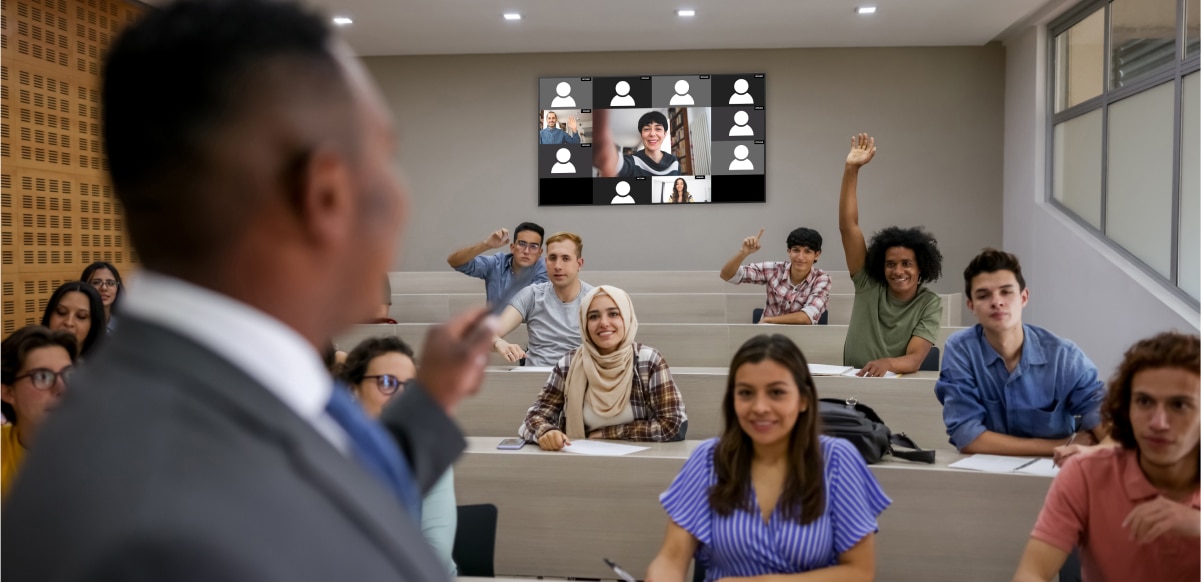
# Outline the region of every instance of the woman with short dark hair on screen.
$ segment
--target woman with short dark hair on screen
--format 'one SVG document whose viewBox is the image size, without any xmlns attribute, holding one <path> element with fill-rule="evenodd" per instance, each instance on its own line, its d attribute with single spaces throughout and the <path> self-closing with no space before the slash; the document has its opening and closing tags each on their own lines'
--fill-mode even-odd
<svg viewBox="0 0 1201 582">
<path fill-rule="evenodd" d="M 872 581 L 875 571 L 874 537 L 879 514 L 891 503 L 853 445 L 844 440 L 821 435 L 817 392 L 802 352 L 788 337 L 779 334 L 748 339 L 733 357 L 722 406 L 725 426 L 722 436 L 700 443 L 660 500 L 670 519 L 663 545 L 647 571 L 647 582 L 682 582 L 691 560 L 704 567 L 707 581 L 732 578 L 793 574 L 825 570 L 826 579 Z"/>
<path fill-rule="evenodd" d="M 687 426 L 683 403 L 666 361 L 655 348 L 635 341 L 638 325 L 631 299 L 625 291 L 609 285 L 601 285 L 592 289 L 581 301 L 580 315 L 581 345 L 565 354 L 558 362 L 519 430 L 519 436 L 529 442 L 535 442 L 544 450 L 561 450 L 574 440 L 588 438 L 662 442 L 684 440 Z"/>
<path fill-rule="evenodd" d="M 694 201 L 692 196 L 689 192 L 687 183 L 685 179 L 681 177 L 676 179 L 673 185 L 671 193 L 668 200 L 669 203 L 690 203 Z"/>
<path fill-rule="evenodd" d="M 89 284 L 100 294 L 104 308 L 104 328 L 106 334 L 111 334 L 115 328 L 116 322 L 114 312 L 120 303 L 122 295 L 122 280 L 119 272 L 113 264 L 102 261 L 96 261 L 87 266 L 81 275 L 80 280 Z"/>
<path fill-rule="evenodd" d="M 81 281 L 68 281 L 57 288 L 48 301 L 40 324 L 52 330 L 66 330 L 76 337 L 79 345 L 78 356 L 81 360 L 88 356 L 105 335 L 102 318 L 104 311 L 103 303 L 100 294 L 88 283 Z"/>
</svg>

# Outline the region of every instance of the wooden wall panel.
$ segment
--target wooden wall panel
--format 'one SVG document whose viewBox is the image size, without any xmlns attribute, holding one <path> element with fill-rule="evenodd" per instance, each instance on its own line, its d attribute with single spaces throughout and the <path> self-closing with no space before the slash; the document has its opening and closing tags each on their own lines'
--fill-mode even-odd
<svg viewBox="0 0 1201 582">
<path fill-rule="evenodd" d="M 87 264 L 100 259 L 114 263 L 126 277 L 139 263 L 126 235 L 122 214 L 109 182 L 101 139 L 100 116 L 100 74 L 107 48 L 121 28 L 141 15 L 142 7 L 120 0 L 0 0 L 0 49 L 3 53 L 0 70 L 0 267 L 3 336 L 26 324 L 37 323 L 52 291 L 64 281 L 76 279 Z"/>
</svg>

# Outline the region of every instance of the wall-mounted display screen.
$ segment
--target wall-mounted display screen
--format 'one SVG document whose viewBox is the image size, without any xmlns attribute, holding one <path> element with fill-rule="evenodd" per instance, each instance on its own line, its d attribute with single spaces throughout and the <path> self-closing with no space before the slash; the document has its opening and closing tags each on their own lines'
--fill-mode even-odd
<svg viewBox="0 0 1201 582">
<path fill-rule="evenodd" d="M 766 133 L 765 75 L 761 74 L 671 75 L 607 77 L 553 77 L 539 78 L 538 147 L 539 205 L 588 205 L 765 202 L 765 155 Z"/>
</svg>

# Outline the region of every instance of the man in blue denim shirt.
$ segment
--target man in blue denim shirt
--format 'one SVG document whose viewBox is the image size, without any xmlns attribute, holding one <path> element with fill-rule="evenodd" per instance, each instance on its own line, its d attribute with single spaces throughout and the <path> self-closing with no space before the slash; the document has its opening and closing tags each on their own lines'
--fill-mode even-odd
<svg viewBox="0 0 1201 582">
<path fill-rule="evenodd" d="M 479 256 L 488 250 L 499 248 L 509 241 L 508 230 L 503 228 L 494 232 L 485 240 L 457 250 L 448 256 L 447 263 L 457 271 L 484 280 L 487 300 L 490 303 L 502 297 L 510 282 L 525 268 L 535 268 L 535 277 L 530 284 L 548 282 L 546 265 L 541 259 L 544 228 L 532 222 L 522 222 L 515 228 L 509 253 Z"/>
<path fill-rule="evenodd" d="M 967 304 L 980 323 L 950 336 L 946 341 L 940 377 L 935 387 L 950 440 L 961 452 L 1029 456 L 1053 456 L 1057 447 L 1073 444 L 1084 446 L 1094 445 L 1105 438 L 1099 411 L 1105 393 L 1095 366 L 1073 342 L 1058 337 L 1043 328 L 1022 324 L 1021 313 L 1029 298 L 1018 260 L 1014 255 L 993 249 L 984 249 L 964 270 Z"/>
</svg>

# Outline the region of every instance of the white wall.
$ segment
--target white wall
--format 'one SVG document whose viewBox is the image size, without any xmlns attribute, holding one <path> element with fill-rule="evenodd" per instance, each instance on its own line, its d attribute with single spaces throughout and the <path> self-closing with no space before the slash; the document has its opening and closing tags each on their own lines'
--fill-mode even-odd
<svg viewBox="0 0 1201 582">
<path fill-rule="evenodd" d="M 981 247 L 1000 245 L 1004 54 L 999 44 L 977 47 L 864 49 L 802 49 L 636 53 L 571 53 L 364 58 L 397 119 L 401 134 L 400 166 L 407 172 L 412 193 L 411 216 L 394 270 L 444 270 L 446 257 L 454 248 L 483 239 L 490 231 L 530 219 L 553 231 L 572 230 L 584 237 L 586 270 L 717 270 L 737 249 L 741 240 L 766 226 L 765 247 L 754 259 L 783 259 L 786 233 L 799 225 L 818 229 L 826 239 L 819 266 L 833 270 L 846 269 L 836 219 L 839 185 L 851 134 L 865 130 L 878 137 L 879 155 L 861 174 L 861 223 L 869 234 L 887 225 L 924 225 L 938 237 L 944 256 L 944 278 L 934 287 L 940 292 L 960 292 L 962 268 Z M 767 74 L 767 204 L 542 208 L 537 206 L 535 118 L 537 77 L 565 75 L 722 73 L 747 71 Z"/>
<path fill-rule="evenodd" d="M 1048 49 L 1045 31 L 1035 24 L 1015 34 L 1006 44 L 1003 230 L 1004 248 L 1022 258 L 1024 274 L 1031 293 L 1024 320 L 1047 328 L 1078 343 L 1107 378 L 1113 373 L 1126 348 L 1139 339 L 1170 329 L 1196 333 L 1200 325 L 1197 312 L 1045 201 L 1046 103 L 1046 53 Z"/>
</svg>

